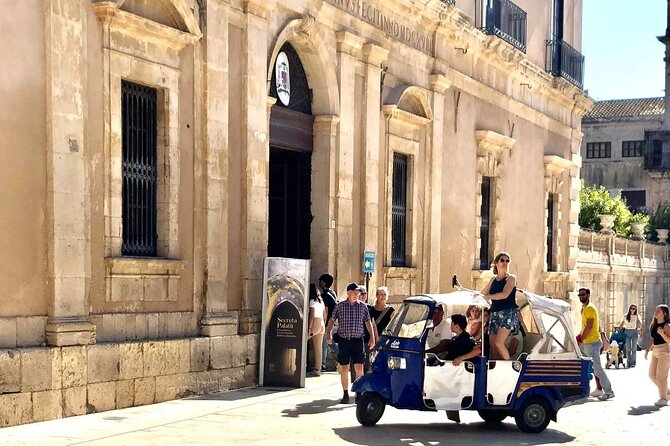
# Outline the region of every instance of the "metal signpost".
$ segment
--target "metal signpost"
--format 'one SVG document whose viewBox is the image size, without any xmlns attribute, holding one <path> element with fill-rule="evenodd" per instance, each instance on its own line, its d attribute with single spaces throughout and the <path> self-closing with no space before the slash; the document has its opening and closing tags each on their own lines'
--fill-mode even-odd
<svg viewBox="0 0 670 446">
<path fill-rule="evenodd" d="M 365 281 L 366 288 L 370 293 L 369 286 L 369 282 L 373 272 L 375 268 L 375 251 L 365 250 L 363 258 L 363 270 Z"/>
</svg>

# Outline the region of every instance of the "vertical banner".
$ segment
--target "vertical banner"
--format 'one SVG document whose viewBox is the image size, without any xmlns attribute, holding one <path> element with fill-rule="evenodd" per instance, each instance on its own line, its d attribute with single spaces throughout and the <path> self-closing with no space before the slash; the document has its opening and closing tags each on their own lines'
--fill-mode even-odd
<svg viewBox="0 0 670 446">
<path fill-rule="evenodd" d="M 306 353 L 308 313 L 310 260 L 269 257 L 264 262 L 264 289 L 263 296 L 259 377 L 259 386 L 305 387 Z"/>
</svg>

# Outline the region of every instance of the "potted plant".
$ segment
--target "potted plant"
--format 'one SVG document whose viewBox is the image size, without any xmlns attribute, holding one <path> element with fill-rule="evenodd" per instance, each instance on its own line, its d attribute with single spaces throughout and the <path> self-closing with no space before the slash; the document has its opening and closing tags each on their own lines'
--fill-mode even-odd
<svg viewBox="0 0 670 446">
<path fill-rule="evenodd" d="M 631 216 L 629 221 L 633 237 L 639 239 L 643 239 L 645 230 L 650 220 L 650 216 L 643 213 L 636 213 Z"/>
<path fill-rule="evenodd" d="M 650 219 L 650 229 L 656 232 L 656 237 L 659 242 L 663 243 L 667 240 L 670 227 L 670 203 L 664 202 L 659 204 Z"/>
<path fill-rule="evenodd" d="M 614 199 L 604 187 L 595 185 L 590 187 L 585 186 L 582 179 L 582 188 L 580 192 L 580 204 L 579 225 L 584 228 L 590 228 L 598 230 L 605 233 L 613 233 L 626 236 L 630 235 L 631 228 L 629 222 L 631 214 L 620 194 Z"/>
</svg>

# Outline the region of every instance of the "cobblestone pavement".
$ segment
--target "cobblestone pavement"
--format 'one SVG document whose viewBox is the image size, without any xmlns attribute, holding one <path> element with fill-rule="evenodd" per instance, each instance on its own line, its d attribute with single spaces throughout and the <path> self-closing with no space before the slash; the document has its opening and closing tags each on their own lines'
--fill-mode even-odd
<svg viewBox="0 0 670 446">
<path fill-rule="evenodd" d="M 660 440 L 659 433 L 670 431 L 670 407 L 659 408 L 652 405 L 657 398 L 656 389 L 647 377 L 648 362 L 638 356 L 638 366 L 633 369 L 608 369 L 616 397 L 606 402 L 590 399 L 585 403 L 565 408 L 558 413 L 558 423 L 551 422 L 546 431 L 537 435 L 521 433 L 509 417 L 501 426 L 486 426 L 474 411 L 461 411 L 461 425 L 447 420 L 444 412 L 429 413 L 388 408 L 377 427 L 364 428 L 356 422 L 354 405 L 339 405 L 339 379 L 335 373 L 327 373 L 318 378 L 308 378 L 306 388 L 285 391 L 265 388 L 247 389 L 157 404 L 1 429 L 0 445 L 222 445 L 342 444 L 371 445 L 447 445 L 451 444 L 524 445 L 552 444 L 561 445 L 626 445 L 644 441 L 651 433 Z"/>
</svg>

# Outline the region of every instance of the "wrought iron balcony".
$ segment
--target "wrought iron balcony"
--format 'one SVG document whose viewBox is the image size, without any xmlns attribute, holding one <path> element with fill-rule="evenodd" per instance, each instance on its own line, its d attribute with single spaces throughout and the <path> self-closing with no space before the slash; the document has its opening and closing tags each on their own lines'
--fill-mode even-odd
<svg viewBox="0 0 670 446">
<path fill-rule="evenodd" d="M 446 4 L 453 5 L 455 4 L 455 0 L 441 0 L 441 2 Z"/>
<path fill-rule="evenodd" d="M 644 162 L 644 169 L 653 172 L 665 172 L 670 171 L 670 131 L 645 131 Z"/>
<path fill-rule="evenodd" d="M 583 90 L 584 62 L 584 56 L 564 41 L 562 40 L 552 40 L 547 42 L 546 61 L 546 70 L 556 77 L 562 77 Z"/>
<path fill-rule="evenodd" d="M 494 35 L 499 37 L 524 53 L 526 53 L 527 14 L 524 10 L 509 0 L 482 0 L 475 2 L 475 18 L 477 27 L 489 35 Z"/>
</svg>

